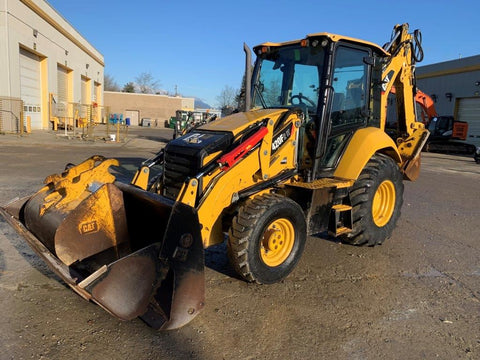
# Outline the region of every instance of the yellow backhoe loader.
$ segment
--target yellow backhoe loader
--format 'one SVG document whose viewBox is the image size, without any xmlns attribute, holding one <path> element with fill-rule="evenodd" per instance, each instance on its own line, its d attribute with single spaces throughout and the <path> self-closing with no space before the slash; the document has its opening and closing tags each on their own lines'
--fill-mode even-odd
<svg viewBox="0 0 480 360">
<path fill-rule="evenodd" d="M 124 320 L 140 317 L 152 327 L 160 329 L 178 328 L 196 316 L 204 306 L 204 249 L 227 240 L 227 254 L 233 267 L 246 281 L 267 284 L 278 282 L 286 277 L 299 261 L 308 235 L 327 231 L 348 244 L 375 246 L 390 237 L 400 215 L 403 193 L 403 179 L 415 180 L 419 173 L 421 149 L 429 135 L 423 124 L 415 121 L 415 63 L 423 58 L 419 30 L 409 34 L 408 24 L 395 26 L 391 41 L 381 47 L 369 42 L 329 33 L 310 34 L 303 39 L 281 43 L 268 42 L 255 47 L 256 61 L 252 74 L 250 50 L 246 47 L 246 110 L 201 126 L 167 144 L 155 158 L 145 161 L 129 185 L 115 179 L 108 167 L 119 165 L 117 160 L 95 156 L 76 166 L 68 166 L 62 173 L 48 176 L 42 189 L 32 196 L 13 201 L 1 209 L 2 214 L 40 256 L 83 298 L 93 301 L 112 314 Z M 397 137 L 393 140 L 385 131 L 387 97 L 394 85 L 396 91 L 398 122 Z M 156 163 L 163 170 L 157 175 L 149 172 Z"/>
</svg>

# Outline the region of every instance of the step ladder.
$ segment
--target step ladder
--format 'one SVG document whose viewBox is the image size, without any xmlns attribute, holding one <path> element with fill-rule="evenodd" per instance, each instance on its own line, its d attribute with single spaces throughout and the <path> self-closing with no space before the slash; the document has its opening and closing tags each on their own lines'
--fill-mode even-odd
<svg viewBox="0 0 480 360">
<path fill-rule="evenodd" d="M 353 228 L 352 206 L 344 204 L 337 204 L 332 206 L 329 221 L 328 231 L 329 235 L 336 237 L 351 232 Z"/>
</svg>

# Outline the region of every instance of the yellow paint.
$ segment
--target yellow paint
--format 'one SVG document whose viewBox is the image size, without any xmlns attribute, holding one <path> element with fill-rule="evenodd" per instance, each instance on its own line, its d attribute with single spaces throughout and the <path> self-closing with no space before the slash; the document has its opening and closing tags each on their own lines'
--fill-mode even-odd
<svg viewBox="0 0 480 360">
<path fill-rule="evenodd" d="M 427 139 L 429 134 L 428 130 L 423 128 L 423 124 L 419 123 L 422 127 L 415 129 L 411 136 L 398 142 L 398 150 L 401 155 L 403 160 L 410 160 L 419 155 L 420 151 Z"/>
<path fill-rule="evenodd" d="M 88 232 L 91 233 L 99 231 L 100 229 L 106 234 L 107 238 L 112 240 L 112 245 L 117 246 L 117 240 L 113 215 L 110 198 L 107 186 L 103 185 L 94 195 L 95 201 L 91 202 L 91 207 L 83 215 L 79 220 L 78 225 L 78 229 L 79 233 L 84 234 Z"/>
<path fill-rule="evenodd" d="M 275 160 L 271 162 L 270 153 L 275 123 L 286 110 L 265 110 L 263 111 L 251 111 L 245 114 L 234 114 L 234 122 L 241 127 L 247 122 L 252 123 L 267 117 L 271 120 L 267 124 L 268 133 L 264 137 L 260 147 L 255 150 L 232 167 L 226 171 L 218 170 L 203 178 L 205 195 L 202 203 L 197 204 L 198 215 L 202 226 L 202 238 L 205 247 L 223 242 L 223 237 L 218 222 L 223 210 L 231 205 L 235 198 L 235 194 L 240 191 L 269 179 L 285 170 L 294 169 L 296 165 L 295 153 L 294 149 L 296 133 L 298 129 L 294 127 L 290 138 L 278 148 L 274 155 Z M 181 191 L 178 201 L 192 205 L 193 189 L 191 182 Z M 295 114 L 291 114 L 289 119 L 285 120 L 285 126 L 289 126 L 301 120 Z M 233 126 L 226 123 L 221 126 Z M 263 191 L 268 192 L 269 188 Z"/>
<path fill-rule="evenodd" d="M 114 159 L 104 159 L 97 156 L 93 156 L 80 164 L 67 170 L 61 174 L 54 174 L 47 177 L 44 181 L 45 184 L 50 184 L 54 191 L 45 197 L 45 201 L 40 210 L 40 215 L 44 214 L 46 210 L 53 206 L 58 209 L 69 206 L 71 203 L 79 200 L 86 189 L 93 184 L 100 184 L 113 183 L 115 180 L 115 176 L 109 173 L 108 168 L 113 165 L 119 166 L 118 160 Z"/>
<path fill-rule="evenodd" d="M 402 160 L 395 143 L 385 132 L 378 128 L 370 127 L 358 130 L 357 130 L 350 141 L 344 154 L 342 157 L 338 166 L 333 175 L 340 178 L 356 180 L 371 157 L 378 151 L 389 154 L 397 163 L 401 163 Z"/>
<path fill-rule="evenodd" d="M 148 166 L 143 166 L 137 170 L 131 182 L 131 184 L 141 188 L 141 189 L 146 190 L 147 190 L 149 179 L 150 170 Z"/>
<path fill-rule="evenodd" d="M 212 122 L 205 124 L 199 128 L 204 130 L 221 131 L 227 131 L 231 132 L 235 136 L 239 133 L 245 129 L 250 125 L 256 122 L 266 118 L 274 119 L 278 118 L 281 114 L 286 112 L 286 109 L 263 109 L 259 110 L 253 110 L 246 112 L 238 113 L 218 119 Z"/>
<path fill-rule="evenodd" d="M 294 44 L 300 45 L 303 40 L 308 39 L 321 37 L 325 37 L 330 39 L 334 42 L 343 41 L 352 42 L 370 47 L 384 54 L 385 55 L 389 55 L 383 48 L 374 43 L 367 41 L 351 37 L 325 32 L 316 33 L 308 34 L 305 39 L 300 39 L 278 43 L 274 42 L 266 42 L 258 45 L 253 48 L 256 53 L 258 49 L 265 46 L 270 47 L 278 47 L 292 45 L 296 45 Z"/>
<path fill-rule="evenodd" d="M 189 183 L 184 184 L 181 190 L 177 199 L 177 201 L 179 201 L 183 203 L 192 207 L 195 207 L 196 203 L 195 205 L 196 198 L 198 191 L 198 180 L 194 178 L 195 179 L 190 179 Z"/>
<path fill-rule="evenodd" d="M 26 118 L 26 131 L 29 135 L 31 132 L 31 118 L 32 117 L 28 116 Z M 23 129 L 23 126 L 20 127 Z"/>
<path fill-rule="evenodd" d="M 215 223 L 219 217 L 223 209 L 231 205 L 234 193 L 258 183 L 254 176 L 255 172 L 259 169 L 258 149 L 252 153 L 234 166 L 229 171 L 220 173 L 214 181 L 214 186 L 209 190 L 202 203 L 198 205 L 198 215 L 202 226 L 202 237 L 205 247 L 223 242 L 223 237 L 218 238 L 210 235 Z"/>
</svg>

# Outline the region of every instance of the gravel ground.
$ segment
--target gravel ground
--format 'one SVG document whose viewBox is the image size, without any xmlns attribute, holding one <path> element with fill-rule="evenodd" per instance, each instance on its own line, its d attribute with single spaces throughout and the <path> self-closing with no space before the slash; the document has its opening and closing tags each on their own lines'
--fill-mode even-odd
<svg viewBox="0 0 480 360">
<path fill-rule="evenodd" d="M 402 215 L 392 237 L 382 245 L 373 248 L 355 247 L 342 244 L 330 238 L 310 237 L 300 263 L 291 275 L 281 283 L 267 286 L 248 284 L 236 278 L 227 262 L 224 245 L 209 249 L 206 255 L 206 306 L 204 311 L 185 327 L 169 332 L 155 332 L 139 320 L 120 322 L 92 303 L 85 302 L 53 274 L 4 220 L 0 219 L 0 300 L 2 311 L 0 319 L 0 359 L 154 359 L 427 359 L 480 359 L 480 232 L 479 227 L 480 167 L 470 158 L 428 153 L 423 156 L 422 176 L 414 183 L 406 183 Z M 61 171 L 67 162 L 78 162 L 96 153 L 120 158 L 125 176 L 130 175 L 142 160 L 153 155 L 173 135 L 170 129 L 137 129 L 131 131 L 127 143 L 93 142 L 56 137 L 48 132 L 38 132 L 24 138 L 0 134 L 0 203 L 35 192 L 47 175 Z"/>
</svg>

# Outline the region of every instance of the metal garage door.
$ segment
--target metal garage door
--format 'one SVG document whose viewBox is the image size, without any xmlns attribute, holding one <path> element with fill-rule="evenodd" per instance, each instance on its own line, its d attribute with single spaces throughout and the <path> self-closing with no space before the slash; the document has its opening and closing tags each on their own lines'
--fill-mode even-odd
<svg viewBox="0 0 480 360">
<path fill-rule="evenodd" d="M 466 141 L 480 147 L 480 97 L 475 98 L 462 98 L 458 99 L 457 110 L 457 114 L 456 119 L 462 121 L 468 122 L 468 136 Z"/>
<path fill-rule="evenodd" d="M 83 76 L 81 76 L 81 94 L 80 117 L 83 118 L 89 118 L 89 106 L 86 104 L 90 104 L 89 94 L 89 90 L 88 86 L 90 85 L 89 79 Z"/>
<path fill-rule="evenodd" d="M 125 113 L 125 118 L 130 118 L 130 125 L 133 126 L 138 126 L 139 124 L 139 110 L 126 110 Z"/>
<path fill-rule="evenodd" d="M 58 101 L 65 102 L 69 101 L 68 100 L 68 70 L 62 67 L 57 65 L 57 91 Z"/>
<path fill-rule="evenodd" d="M 56 116 L 61 117 L 68 117 L 68 70 L 60 65 L 57 65 L 57 88 L 56 111 Z"/>
<path fill-rule="evenodd" d="M 20 49 L 19 58 L 20 56 L 20 76 L 21 98 L 24 102 L 24 113 L 25 119 L 30 116 L 32 129 L 42 129 L 41 104 L 41 86 L 40 63 L 40 57 L 24 49 Z"/>
<path fill-rule="evenodd" d="M 81 104 L 85 104 L 89 103 L 88 98 L 88 79 L 82 76 L 81 79 Z"/>
</svg>

